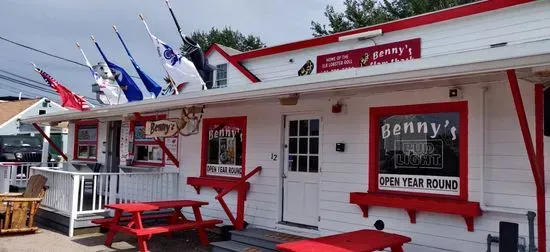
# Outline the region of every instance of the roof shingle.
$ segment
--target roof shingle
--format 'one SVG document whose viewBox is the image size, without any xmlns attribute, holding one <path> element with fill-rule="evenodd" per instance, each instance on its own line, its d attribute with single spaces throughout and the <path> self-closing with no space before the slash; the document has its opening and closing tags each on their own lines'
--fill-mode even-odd
<svg viewBox="0 0 550 252">
<path fill-rule="evenodd" d="M 1 125 L 13 117 L 17 115 L 40 100 L 41 99 L 30 99 L 26 100 L 13 101 L 5 102 L 0 102 L 0 125 Z"/>
</svg>

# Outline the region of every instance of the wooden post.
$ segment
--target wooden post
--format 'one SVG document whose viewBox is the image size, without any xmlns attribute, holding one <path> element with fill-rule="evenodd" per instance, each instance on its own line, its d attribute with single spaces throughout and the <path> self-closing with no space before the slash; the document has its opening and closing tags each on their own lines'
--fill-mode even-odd
<svg viewBox="0 0 550 252">
<path fill-rule="evenodd" d="M 45 136 L 43 140 L 42 153 L 41 160 L 42 166 L 47 167 L 48 165 L 47 163 L 49 162 L 48 158 L 49 154 L 49 143 Z M 44 128 L 44 134 L 49 138 L 51 135 L 51 126 L 47 125 Z"/>
<path fill-rule="evenodd" d="M 535 87 L 535 144 L 537 165 L 542 178 L 542 187 L 537 187 L 537 215 L 538 237 L 538 251 L 546 251 L 546 214 L 545 182 L 544 159 L 544 133 L 543 135 L 544 127 L 544 88 L 542 84 L 536 84 Z"/>
<path fill-rule="evenodd" d="M 74 224 L 77 217 L 78 196 L 79 187 L 80 175 L 74 174 L 72 176 L 72 191 L 71 204 L 71 208 L 69 224 L 69 237 L 73 237 L 74 233 Z"/>
</svg>

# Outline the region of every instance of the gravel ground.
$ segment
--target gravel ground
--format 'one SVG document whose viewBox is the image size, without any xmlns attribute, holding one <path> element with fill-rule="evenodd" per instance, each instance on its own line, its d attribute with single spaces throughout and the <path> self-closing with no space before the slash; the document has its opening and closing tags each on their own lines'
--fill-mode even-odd
<svg viewBox="0 0 550 252">
<path fill-rule="evenodd" d="M 104 246 L 105 234 L 98 233 L 81 235 L 73 237 L 72 238 L 60 233 L 47 228 L 41 228 L 39 233 L 23 235 L 5 236 L 0 236 L 0 252 L 24 251 L 27 252 L 62 252 L 77 251 L 81 252 L 126 251 L 138 251 L 137 238 L 120 233 L 116 235 L 111 248 Z M 183 251 L 206 252 L 210 251 L 210 246 L 204 246 L 200 244 L 197 232 L 192 231 L 175 232 L 172 238 L 168 238 L 163 235 L 154 235 L 147 243 L 148 247 L 150 251 Z M 220 236 L 212 232 L 208 232 L 209 239 L 211 242 L 220 240 Z"/>
</svg>

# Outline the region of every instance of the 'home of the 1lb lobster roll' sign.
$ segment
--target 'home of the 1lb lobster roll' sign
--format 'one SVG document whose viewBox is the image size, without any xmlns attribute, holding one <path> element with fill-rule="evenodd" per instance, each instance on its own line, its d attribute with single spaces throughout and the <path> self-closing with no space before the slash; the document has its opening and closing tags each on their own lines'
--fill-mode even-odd
<svg viewBox="0 0 550 252">
<path fill-rule="evenodd" d="M 350 68 L 355 68 L 405 61 L 421 58 L 421 47 L 420 38 L 416 38 L 414 39 L 401 41 L 362 48 L 317 56 L 317 73 L 321 73 Z"/>
</svg>

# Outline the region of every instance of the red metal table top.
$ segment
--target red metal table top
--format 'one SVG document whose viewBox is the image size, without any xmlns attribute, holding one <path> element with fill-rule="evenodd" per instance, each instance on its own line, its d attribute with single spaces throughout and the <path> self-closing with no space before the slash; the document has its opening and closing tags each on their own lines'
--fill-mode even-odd
<svg viewBox="0 0 550 252">
<path fill-rule="evenodd" d="M 148 202 L 144 202 L 144 203 L 156 206 L 159 208 L 167 208 L 184 207 L 188 207 L 199 206 L 208 205 L 208 202 L 199 201 L 191 200 L 174 200 L 172 201 L 164 201 Z"/>
<path fill-rule="evenodd" d="M 277 245 L 277 249 L 286 252 L 338 252 L 368 252 L 396 246 L 400 246 L 405 243 L 410 242 L 411 238 L 405 236 L 373 230 L 359 230 L 357 231 L 330 236 L 329 236 L 286 243 Z"/>
<path fill-rule="evenodd" d="M 105 207 L 117 210 L 121 210 L 124 212 L 135 212 L 152 211 L 161 209 L 158 206 L 147 203 L 123 203 L 121 204 L 106 204 Z"/>
</svg>

